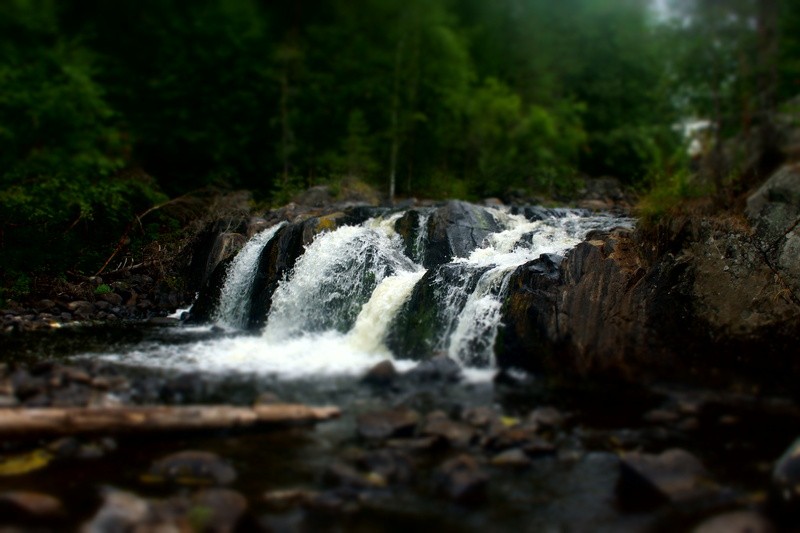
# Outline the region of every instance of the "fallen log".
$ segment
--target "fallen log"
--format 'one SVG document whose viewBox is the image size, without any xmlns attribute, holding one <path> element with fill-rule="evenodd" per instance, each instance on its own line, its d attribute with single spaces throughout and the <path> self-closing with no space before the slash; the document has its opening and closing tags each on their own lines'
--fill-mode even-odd
<svg viewBox="0 0 800 533">
<path fill-rule="evenodd" d="M 143 406 L 36 408 L 0 408 L 0 436 L 59 435 L 70 435 L 84 433 L 123 433 L 172 432 L 313 423 L 338 417 L 341 411 L 336 407 L 312 407 L 300 404 L 271 404 L 251 407 L 241 407 L 222 405 L 196 406 Z"/>
</svg>

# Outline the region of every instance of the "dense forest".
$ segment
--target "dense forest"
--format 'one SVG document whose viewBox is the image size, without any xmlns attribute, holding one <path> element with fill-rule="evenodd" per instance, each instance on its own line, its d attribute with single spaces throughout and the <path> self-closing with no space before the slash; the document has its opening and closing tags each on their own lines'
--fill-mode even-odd
<svg viewBox="0 0 800 533">
<path fill-rule="evenodd" d="M 789 0 L 677 0 L 653 3 L 643 0 L 330 0 L 310 2 L 277 0 L 0 0 L 0 280 L 10 294 L 25 293 L 34 273 L 96 272 L 116 246 L 139 246 L 181 228 L 182 221 L 173 211 L 157 208 L 169 200 L 208 189 L 248 189 L 261 205 L 279 205 L 310 185 L 327 184 L 334 188 L 370 185 L 388 198 L 410 196 L 475 198 L 516 193 L 568 200 L 584 177 L 610 175 L 640 193 L 659 188 L 715 192 L 738 178 L 720 171 L 705 182 L 686 178 L 694 168 L 678 124 L 694 117 L 713 123 L 702 150 L 711 154 L 726 139 L 767 126 L 768 117 L 800 92 L 800 3 Z"/>
</svg>

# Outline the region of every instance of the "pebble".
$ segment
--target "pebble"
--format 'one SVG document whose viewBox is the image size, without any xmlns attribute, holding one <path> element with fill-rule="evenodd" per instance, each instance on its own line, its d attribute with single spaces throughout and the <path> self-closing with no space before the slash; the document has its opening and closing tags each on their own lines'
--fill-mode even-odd
<svg viewBox="0 0 800 533">
<path fill-rule="evenodd" d="M 146 482 L 157 483 L 169 482 L 184 485 L 225 485 L 234 481 L 237 477 L 236 470 L 214 453 L 202 451 L 187 450 L 167 456 L 153 463 L 148 472 L 141 479 Z"/>
<path fill-rule="evenodd" d="M 393 438 L 400 438 L 413 436 L 420 417 L 417 412 L 407 408 L 400 407 L 393 409 L 381 411 L 374 411 L 362 414 L 357 417 L 357 429 L 360 436 L 367 439 L 374 440 L 381 440 Z"/>
<path fill-rule="evenodd" d="M 21 517 L 48 518 L 61 515 L 64 511 L 64 506 L 60 500 L 50 495 L 35 492 L 25 491 L 11 491 L 0 493 L 0 508 L 4 517 L 8 518 L 12 515 L 21 515 Z"/>
<path fill-rule="evenodd" d="M 753 511 L 734 511 L 712 517 L 704 521 L 693 529 L 693 533 L 773 533 L 775 530 L 772 524 L 764 517 L 758 513 Z"/>
<path fill-rule="evenodd" d="M 489 477 L 480 467 L 476 460 L 471 456 L 464 454 L 444 462 L 435 472 L 433 480 L 436 491 L 456 502 L 468 504 L 482 503 L 486 498 L 486 493 Z"/>
<path fill-rule="evenodd" d="M 522 468 L 529 466 L 532 462 L 525 452 L 518 448 L 514 448 L 502 452 L 494 456 L 490 461 L 492 465 L 501 467 Z"/>
</svg>

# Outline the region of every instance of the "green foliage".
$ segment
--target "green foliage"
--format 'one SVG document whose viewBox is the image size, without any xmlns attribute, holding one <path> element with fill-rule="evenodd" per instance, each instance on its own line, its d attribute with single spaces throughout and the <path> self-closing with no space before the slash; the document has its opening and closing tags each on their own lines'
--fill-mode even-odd
<svg viewBox="0 0 800 533">
<path fill-rule="evenodd" d="M 107 294 L 111 292 L 112 292 L 112 290 L 110 286 L 106 284 L 101 284 L 96 287 L 94 291 L 94 294 L 98 295 Z"/>
<path fill-rule="evenodd" d="M 641 217 L 646 221 L 657 220 L 667 214 L 683 207 L 687 200 L 697 199 L 711 194 L 713 190 L 706 184 L 698 183 L 696 176 L 684 169 L 673 173 L 654 177 L 654 185 L 638 204 L 637 209 Z"/>
<path fill-rule="evenodd" d="M 773 56 L 764 38 L 770 27 L 760 8 L 773 4 L 756 0 L 673 0 L 674 19 L 657 20 L 648 2 L 609 0 L 324 0 L 300 10 L 295 1 L 221 0 L 6 0 L 0 3 L 0 261 L 6 286 L 13 283 L 12 272 L 98 269 L 125 234 L 128 249 L 144 248 L 151 241 L 179 229 L 170 217 L 155 211 L 140 227 L 136 215 L 166 199 L 206 185 L 251 189 L 262 206 L 282 204 L 309 185 L 328 184 L 343 194 L 357 186 L 386 192 L 392 175 L 399 194 L 471 198 L 524 190 L 554 197 L 569 196 L 578 188 L 580 175 L 611 175 L 640 190 L 655 186 L 654 203 L 694 193 L 679 184 L 684 166 L 672 158 L 680 143 L 671 125 L 692 114 L 719 122 L 721 137 L 756 125 L 774 95 L 785 100 L 799 91 L 800 9 L 795 1 L 777 0 L 779 48 Z"/>
</svg>

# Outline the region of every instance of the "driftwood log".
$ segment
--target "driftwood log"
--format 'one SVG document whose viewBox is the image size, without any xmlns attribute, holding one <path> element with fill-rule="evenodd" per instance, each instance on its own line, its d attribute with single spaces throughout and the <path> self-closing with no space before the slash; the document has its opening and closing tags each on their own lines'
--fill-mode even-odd
<svg viewBox="0 0 800 533">
<path fill-rule="evenodd" d="M 312 407 L 300 404 L 273 404 L 250 407 L 241 407 L 221 405 L 209 406 L 127 406 L 94 408 L 88 407 L 42 408 L 0 408 L 0 436 L 59 435 L 68 435 L 84 433 L 138 433 L 200 430 L 311 423 L 338 417 L 341 411 L 335 407 Z"/>
</svg>

